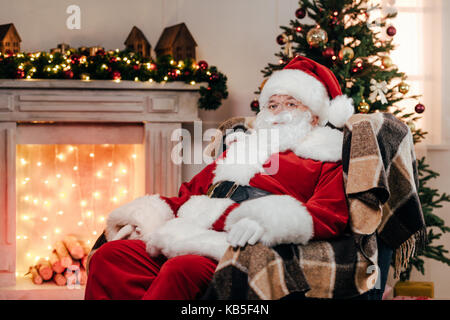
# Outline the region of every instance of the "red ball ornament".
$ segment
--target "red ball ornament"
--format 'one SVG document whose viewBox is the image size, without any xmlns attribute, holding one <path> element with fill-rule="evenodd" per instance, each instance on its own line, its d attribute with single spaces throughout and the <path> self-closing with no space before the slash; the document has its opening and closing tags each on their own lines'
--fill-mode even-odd
<svg viewBox="0 0 450 320">
<path fill-rule="evenodd" d="M 295 15 L 298 19 L 303 19 L 306 15 L 306 10 L 304 8 L 300 8 L 296 10 Z"/>
<path fill-rule="evenodd" d="M 419 113 L 420 114 L 424 112 L 425 110 L 425 106 L 422 104 L 420 103 L 416 105 L 415 108 L 416 113 Z"/>
<path fill-rule="evenodd" d="M 64 70 L 63 76 L 64 74 L 64 78 L 69 79 L 73 79 L 74 74 L 72 70 L 66 70 L 65 72 Z"/>
<path fill-rule="evenodd" d="M 212 73 L 209 79 L 211 80 L 209 81 L 217 81 L 219 79 L 219 75 L 216 73 Z"/>
<path fill-rule="evenodd" d="M 80 55 L 74 54 L 70 56 L 71 63 L 75 65 L 79 64 L 80 60 Z"/>
<path fill-rule="evenodd" d="M 395 36 L 397 31 L 395 27 L 393 26 L 391 26 L 387 28 L 387 34 L 391 37 Z"/>
<path fill-rule="evenodd" d="M 277 43 L 280 45 L 284 45 L 286 42 L 285 37 L 283 35 L 279 35 L 276 39 Z"/>
<path fill-rule="evenodd" d="M 113 80 L 120 80 L 121 78 L 121 73 L 118 71 L 114 71 L 113 70 L 112 75 Z"/>
<path fill-rule="evenodd" d="M 255 100 L 252 101 L 250 105 L 251 106 L 251 110 L 254 111 L 258 111 L 259 109 L 259 101 L 255 99 Z"/>
<path fill-rule="evenodd" d="M 18 79 L 21 79 L 25 77 L 25 73 L 23 69 L 18 69 L 17 68 L 16 73 L 15 77 Z"/>
<path fill-rule="evenodd" d="M 96 55 L 98 55 L 102 56 L 106 54 L 104 50 L 102 49 L 100 49 L 96 51 Z"/>
<path fill-rule="evenodd" d="M 133 69 L 137 71 L 138 70 L 140 69 L 140 66 L 138 65 L 133 65 Z"/>
<path fill-rule="evenodd" d="M 333 48 L 331 47 L 329 47 L 325 49 L 322 53 L 322 55 L 326 58 L 333 58 L 331 57 L 335 56 L 335 52 Z"/>
<path fill-rule="evenodd" d="M 208 68 L 208 63 L 206 61 L 202 60 L 198 62 L 198 65 L 200 69 L 205 70 Z"/>
<path fill-rule="evenodd" d="M 110 63 L 114 63 L 117 62 L 117 58 L 115 57 L 110 57 L 109 61 Z"/>
</svg>

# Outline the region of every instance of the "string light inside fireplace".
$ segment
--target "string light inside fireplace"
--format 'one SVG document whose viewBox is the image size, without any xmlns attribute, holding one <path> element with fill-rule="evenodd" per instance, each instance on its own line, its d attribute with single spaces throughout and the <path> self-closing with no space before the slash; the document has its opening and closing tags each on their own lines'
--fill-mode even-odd
<svg viewBox="0 0 450 320">
<path fill-rule="evenodd" d="M 16 235 L 17 253 L 17 272 L 22 276 L 38 257 L 48 257 L 56 241 L 61 240 L 67 234 L 73 234 L 84 240 L 88 245 L 92 245 L 104 229 L 107 215 L 115 208 L 144 194 L 144 178 L 143 145 L 137 144 L 124 145 L 116 144 L 88 145 L 72 145 L 17 145 L 17 172 L 17 231 Z"/>
</svg>

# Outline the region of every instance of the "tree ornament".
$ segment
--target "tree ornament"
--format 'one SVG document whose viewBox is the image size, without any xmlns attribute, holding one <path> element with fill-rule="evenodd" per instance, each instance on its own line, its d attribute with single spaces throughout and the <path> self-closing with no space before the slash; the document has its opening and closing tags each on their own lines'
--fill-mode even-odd
<svg viewBox="0 0 450 320">
<path fill-rule="evenodd" d="M 259 109 L 259 101 L 255 98 L 251 103 L 251 110 L 257 112 Z"/>
<path fill-rule="evenodd" d="M 219 75 L 216 73 L 212 73 L 209 79 L 211 80 L 209 81 L 214 81 L 212 82 L 219 80 Z"/>
<path fill-rule="evenodd" d="M 285 34 L 280 34 L 282 35 L 277 36 L 276 40 L 279 45 L 284 45 L 286 43 L 286 39 L 284 35 Z"/>
<path fill-rule="evenodd" d="M 343 47 L 339 52 L 339 56 L 340 60 L 350 60 L 354 58 L 354 52 L 352 48 L 350 47 Z"/>
<path fill-rule="evenodd" d="M 303 19 L 306 15 L 306 10 L 304 8 L 300 8 L 296 10 L 295 15 L 298 19 Z"/>
<path fill-rule="evenodd" d="M 284 52 L 287 57 L 291 59 L 294 55 L 293 56 L 292 45 L 293 37 L 292 35 L 288 35 L 285 33 L 284 32 L 281 36 L 284 38 L 283 41 L 285 45 Z"/>
<path fill-rule="evenodd" d="M 71 63 L 75 65 L 77 65 L 81 62 L 80 61 L 81 56 L 77 54 L 72 54 L 70 57 Z"/>
<path fill-rule="evenodd" d="M 390 68 L 393 64 L 393 63 L 392 59 L 388 56 L 384 57 L 383 57 L 382 61 L 382 65 L 386 68 Z"/>
<path fill-rule="evenodd" d="M 370 87 L 371 93 L 369 97 L 369 99 L 373 104 L 377 99 L 377 97 L 380 97 L 380 102 L 381 100 L 382 104 L 387 104 L 388 102 L 385 95 L 388 92 L 387 83 L 386 81 L 378 82 L 374 79 L 371 79 L 370 83 L 372 83 Z"/>
<path fill-rule="evenodd" d="M 370 105 L 363 99 L 359 105 L 358 106 L 358 110 L 360 113 L 364 113 L 365 114 L 369 113 L 370 109 Z"/>
<path fill-rule="evenodd" d="M 416 113 L 421 114 L 425 111 L 425 106 L 422 104 L 420 103 L 416 105 L 415 108 Z"/>
<path fill-rule="evenodd" d="M 23 69 L 17 69 L 16 71 L 15 78 L 18 79 L 23 79 L 25 77 L 25 73 Z"/>
<path fill-rule="evenodd" d="M 406 83 L 402 81 L 398 86 L 398 88 L 399 92 L 403 94 L 407 94 L 409 92 L 410 86 Z"/>
<path fill-rule="evenodd" d="M 104 50 L 102 49 L 100 49 L 96 51 L 95 55 L 102 56 L 104 56 L 106 54 Z"/>
<path fill-rule="evenodd" d="M 331 47 L 329 47 L 325 49 L 322 54 L 325 58 L 333 58 L 331 57 L 335 56 L 335 52 L 333 48 Z"/>
<path fill-rule="evenodd" d="M 136 71 L 140 69 L 140 65 L 133 65 L 133 69 Z"/>
<path fill-rule="evenodd" d="M 111 57 L 110 57 L 109 61 L 110 63 L 114 63 L 117 62 L 117 58 L 113 56 Z"/>
<path fill-rule="evenodd" d="M 414 132 L 416 129 L 415 125 L 413 121 L 408 121 L 407 124 L 411 131 L 412 132 Z"/>
<path fill-rule="evenodd" d="M 307 34 L 307 41 L 310 46 L 314 47 L 318 47 L 327 43 L 328 41 L 328 36 L 327 32 L 319 27 L 320 28 L 312 28 Z"/>
<path fill-rule="evenodd" d="M 65 70 L 63 73 L 65 79 L 73 79 L 74 75 L 73 71 L 71 70 Z"/>
<path fill-rule="evenodd" d="M 198 65 L 201 70 L 206 70 L 208 67 L 208 63 L 206 61 L 202 60 L 198 62 Z"/>
<path fill-rule="evenodd" d="M 113 70 L 112 75 L 113 80 L 120 80 L 121 78 L 121 73 L 118 71 L 114 71 Z"/>
<path fill-rule="evenodd" d="M 391 37 L 395 36 L 397 31 L 395 27 L 393 26 L 389 26 L 386 31 L 389 36 Z"/>
</svg>

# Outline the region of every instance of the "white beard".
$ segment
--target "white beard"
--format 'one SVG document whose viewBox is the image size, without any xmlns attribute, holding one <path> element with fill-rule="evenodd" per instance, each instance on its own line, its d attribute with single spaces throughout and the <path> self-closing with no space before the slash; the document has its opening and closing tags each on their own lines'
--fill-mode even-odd
<svg viewBox="0 0 450 320">
<path fill-rule="evenodd" d="M 300 144 L 311 131 L 313 127 L 311 123 L 312 115 L 309 111 L 303 111 L 296 109 L 289 111 L 284 111 L 274 116 L 268 109 L 264 108 L 257 116 L 254 123 L 255 131 L 259 134 L 264 130 L 276 130 L 278 134 L 276 136 L 278 141 L 270 141 L 275 136 L 272 134 L 267 134 L 268 145 L 272 145 L 272 149 L 275 144 L 280 153 L 289 149 L 294 150 L 297 145 Z"/>
</svg>

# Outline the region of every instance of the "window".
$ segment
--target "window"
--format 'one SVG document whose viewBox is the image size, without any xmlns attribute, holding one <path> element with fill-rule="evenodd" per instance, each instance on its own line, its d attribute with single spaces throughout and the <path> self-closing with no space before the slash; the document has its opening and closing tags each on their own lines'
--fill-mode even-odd
<svg viewBox="0 0 450 320">
<path fill-rule="evenodd" d="M 398 67 L 400 72 L 404 72 L 407 76 L 407 82 L 410 86 L 410 90 L 407 96 L 416 95 L 421 95 L 420 100 L 426 107 L 426 112 L 421 115 L 422 119 L 415 124 L 428 132 L 425 142 L 429 144 L 442 144 L 442 123 L 435 119 L 441 119 L 442 93 L 441 85 L 442 51 L 442 0 L 399 0 L 395 3 L 399 13 L 391 22 L 397 30 L 393 43 L 397 46 L 391 53 L 392 60 Z M 414 112 L 416 100 L 409 99 L 398 103 L 399 107 L 404 107 L 406 112 Z M 389 0 L 377 0 L 376 2 L 386 5 Z"/>
</svg>

